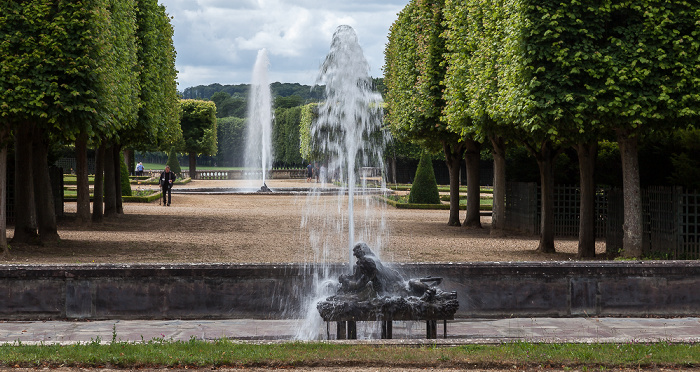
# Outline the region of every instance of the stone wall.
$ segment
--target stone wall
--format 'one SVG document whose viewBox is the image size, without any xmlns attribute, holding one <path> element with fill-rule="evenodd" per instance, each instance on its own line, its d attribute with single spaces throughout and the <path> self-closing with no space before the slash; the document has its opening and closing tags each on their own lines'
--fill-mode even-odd
<svg viewBox="0 0 700 372">
<path fill-rule="evenodd" d="M 0 267 L 0 320 L 70 319 L 202 319 L 235 318 L 274 319 L 298 317 L 312 290 L 315 266 L 247 264 L 241 265 L 220 264 L 144 265 L 71 265 L 51 266 L 5 265 Z M 406 277 L 439 276 L 445 279 L 441 288 L 458 293 L 460 307 L 456 317 L 467 318 L 614 316 L 700 316 L 700 261 L 652 261 L 647 262 L 584 262 L 409 264 L 395 265 Z M 336 265 L 330 270 L 337 273 L 348 270 L 345 265 Z"/>
</svg>

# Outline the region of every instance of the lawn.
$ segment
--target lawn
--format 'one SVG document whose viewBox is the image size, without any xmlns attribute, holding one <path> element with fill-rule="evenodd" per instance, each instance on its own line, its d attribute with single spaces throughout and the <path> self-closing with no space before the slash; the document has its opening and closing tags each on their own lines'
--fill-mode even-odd
<svg viewBox="0 0 700 372">
<path fill-rule="evenodd" d="M 58 345 L 24 345 L 17 343 L 0 345 L 0 366 L 33 368 L 65 366 L 80 367 L 105 367 L 129 368 L 154 367 L 181 368 L 199 367 L 214 368 L 229 366 L 241 368 L 264 367 L 331 367 L 344 366 L 367 367 L 422 368 L 440 367 L 444 368 L 495 369 L 558 368 L 565 370 L 574 368 L 584 370 L 591 368 L 605 370 L 617 368 L 684 368 L 697 366 L 700 362 L 700 344 L 654 343 L 594 344 L 563 344 L 519 342 L 494 345 L 465 345 L 449 347 L 432 346 L 406 347 L 393 345 L 341 344 L 313 342 L 309 343 L 295 342 L 275 344 L 242 344 L 224 339 L 213 342 L 207 342 L 193 339 L 185 342 L 160 339 L 146 340 L 142 342 L 119 342 L 115 332 L 112 342 L 102 343 L 99 339 L 89 343 L 64 346 Z"/>
</svg>

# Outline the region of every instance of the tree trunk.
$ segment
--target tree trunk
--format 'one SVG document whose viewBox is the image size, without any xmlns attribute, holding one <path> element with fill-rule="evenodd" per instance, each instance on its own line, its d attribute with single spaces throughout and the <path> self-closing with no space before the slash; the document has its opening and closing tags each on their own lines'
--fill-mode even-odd
<svg viewBox="0 0 700 372">
<path fill-rule="evenodd" d="M 636 136 L 631 136 L 627 133 L 618 130 L 617 136 L 620 149 L 622 165 L 623 179 L 624 216 L 623 231 L 623 249 L 622 256 L 630 258 L 642 258 L 642 242 L 643 227 L 638 157 L 638 140 Z"/>
<path fill-rule="evenodd" d="M 124 158 L 124 162 L 128 171 L 129 175 L 135 175 L 135 167 L 134 150 L 132 149 L 125 149 L 123 152 Z"/>
<path fill-rule="evenodd" d="M 115 171 L 114 166 L 115 162 L 114 157 L 115 152 L 114 147 L 110 145 L 105 147 L 104 166 L 104 216 L 109 217 L 117 214 L 117 202 L 116 197 L 117 191 L 115 187 Z"/>
<path fill-rule="evenodd" d="M 459 198 L 460 176 L 460 170 L 461 162 L 465 148 L 463 143 L 451 143 L 447 141 L 443 141 L 443 148 L 449 173 L 450 185 L 450 211 L 448 223 L 448 226 L 461 226 L 459 215 Z"/>
<path fill-rule="evenodd" d="M 88 138 L 87 133 L 81 133 L 76 140 L 75 144 L 76 160 L 77 201 L 76 218 L 78 224 L 83 225 L 89 224 L 90 218 L 89 176 L 88 175 L 87 144 Z"/>
<path fill-rule="evenodd" d="M 33 134 L 32 148 L 34 153 L 32 159 L 35 200 L 39 238 L 43 242 L 56 242 L 60 239 L 57 230 L 56 214 L 53 195 L 48 167 L 48 151 L 49 145 L 47 136 L 43 130 L 35 127 Z"/>
<path fill-rule="evenodd" d="M 559 153 L 553 149 L 553 145 L 550 141 L 546 141 L 537 152 L 536 157 L 540 172 L 541 184 L 541 219 L 540 242 L 536 251 L 544 253 L 555 253 L 554 238 L 554 212 L 553 203 L 554 181 L 554 160 Z"/>
<path fill-rule="evenodd" d="M 494 160 L 493 200 L 492 215 L 492 224 L 491 235 L 503 235 L 505 228 L 505 199 L 506 177 L 506 162 L 505 158 L 506 146 L 503 138 L 498 136 L 489 137 L 493 147 L 492 153 Z"/>
<path fill-rule="evenodd" d="M 15 216 L 15 228 L 12 243 L 33 243 L 38 236 L 37 231 L 36 209 L 34 198 L 34 189 L 32 173 L 32 149 L 31 132 L 34 125 L 26 121 L 17 126 L 15 132 Z"/>
<path fill-rule="evenodd" d="M 190 178 L 194 181 L 197 177 L 196 170 L 196 166 L 197 154 L 194 152 L 190 152 L 189 155 L 189 168 Z"/>
<path fill-rule="evenodd" d="M 116 191 L 116 208 L 117 214 L 124 214 L 123 207 L 122 193 L 121 182 L 121 168 L 122 164 L 120 155 L 122 146 L 120 145 L 113 145 L 114 157 L 114 168 L 115 175 L 114 179 Z"/>
<path fill-rule="evenodd" d="M 596 139 L 588 142 L 581 142 L 575 145 L 578 156 L 580 173 L 580 192 L 581 190 L 580 205 L 579 238 L 578 253 L 578 258 L 591 258 L 595 257 L 595 236 L 596 215 L 595 211 L 596 197 L 596 193 L 594 175 L 598 143 Z"/>
<path fill-rule="evenodd" d="M 104 198 L 104 183 L 105 151 L 105 146 L 102 142 L 97 149 L 96 154 L 95 166 L 94 187 L 93 209 L 92 220 L 94 222 L 99 223 L 103 221 L 103 214 L 104 210 L 103 206 Z"/>
<path fill-rule="evenodd" d="M 7 219 L 6 209 L 7 203 L 7 164 L 8 146 L 6 142 L 9 135 L 9 129 L 3 129 L 0 133 L 0 144 L 2 144 L 2 148 L 0 150 L 0 247 L 3 252 L 3 257 L 9 257 L 9 248 L 7 238 L 7 227 L 6 223 Z"/>
<path fill-rule="evenodd" d="M 467 174 L 467 197 L 466 216 L 462 227 L 469 228 L 482 228 L 480 220 L 480 149 L 481 145 L 477 142 L 471 139 L 465 139 L 466 151 L 465 157 Z"/>
</svg>

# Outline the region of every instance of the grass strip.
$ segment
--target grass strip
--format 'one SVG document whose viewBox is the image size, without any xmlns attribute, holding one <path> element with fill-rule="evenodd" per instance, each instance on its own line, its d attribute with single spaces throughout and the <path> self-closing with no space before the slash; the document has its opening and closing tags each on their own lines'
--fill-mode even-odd
<svg viewBox="0 0 700 372">
<path fill-rule="evenodd" d="M 276 344 L 241 344 L 226 340 L 207 342 L 193 339 L 189 341 L 166 341 L 162 339 L 140 342 L 114 342 L 105 344 L 98 341 L 88 343 L 63 346 L 59 345 L 24 345 L 17 343 L 0 345 L 0 366 L 11 367 L 67 366 L 136 368 L 141 367 L 219 367 L 224 366 L 247 367 L 270 367 L 293 366 L 297 367 L 350 366 L 436 367 L 505 368 L 532 366 L 564 368 L 589 367 L 622 368 L 677 367 L 694 367 L 700 365 L 700 345 L 663 342 L 655 343 L 597 344 L 559 344 L 519 342 L 494 345 L 466 345 L 453 347 L 376 345 L 353 345 L 313 342 L 309 343 L 295 342 Z"/>
<path fill-rule="evenodd" d="M 393 184 L 387 183 L 387 187 L 395 191 L 410 191 L 412 184 Z M 493 193 L 493 187 L 481 186 L 480 189 L 480 193 Z M 450 190 L 449 185 L 438 185 L 438 192 L 449 192 Z M 459 189 L 460 193 L 467 193 L 467 186 L 460 186 Z"/>
</svg>

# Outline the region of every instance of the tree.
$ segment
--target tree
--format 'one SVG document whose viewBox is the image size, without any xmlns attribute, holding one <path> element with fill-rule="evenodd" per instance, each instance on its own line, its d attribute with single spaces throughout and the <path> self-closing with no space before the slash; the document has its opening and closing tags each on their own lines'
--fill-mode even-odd
<svg viewBox="0 0 700 372">
<path fill-rule="evenodd" d="M 450 174 L 450 210 L 448 226 L 460 226 L 459 213 L 459 170 L 466 146 L 461 135 L 449 130 L 441 118 L 445 102 L 442 95 L 445 69 L 441 64 L 445 50 L 444 41 L 440 36 L 442 30 L 442 1 L 432 2 L 421 0 L 413 0 L 399 13 L 398 18 L 390 28 L 389 40 L 385 50 L 384 83 L 386 87 L 386 119 L 393 136 L 399 140 L 408 139 L 433 152 L 443 149 Z M 474 219 L 468 216 L 469 222 Z"/>
<path fill-rule="evenodd" d="M 244 155 L 246 132 L 246 119 L 235 117 L 227 117 L 225 118 L 217 119 L 217 148 L 216 161 L 219 166 L 225 165 L 237 167 L 244 166 Z"/>
<path fill-rule="evenodd" d="M 191 179 L 196 179 L 196 160 L 198 154 L 216 155 L 217 147 L 216 107 L 214 103 L 209 101 L 189 100 L 181 100 L 182 115 L 180 124 L 182 129 L 185 144 L 183 150 L 189 154 L 189 168 Z"/>
<path fill-rule="evenodd" d="M 181 167 L 176 153 L 175 148 L 172 148 L 169 153 L 166 165 L 170 167 L 170 170 L 178 176 L 180 175 L 181 171 Z"/>
<path fill-rule="evenodd" d="M 157 0 L 137 0 L 136 19 L 136 28 L 137 46 L 136 55 L 138 63 L 136 69 L 138 73 L 138 97 L 139 103 L 136 124 L 121 132 L 119 138 L 119 143 L 139 150 L 149 150 L 158 149 L 167 152 L 172 146 L 182 144 L 182 131 L 180 127 L 180 101 L 177 90 L 175 62 L 176 52 L 173 45 L 173 29 L 164 6 L 158 4 Z"/>
<path fill-rule="evenodd" d="M 700 42 L 698 38 L 698 8 L 696 2 L 684 1 L 665 2 L 648 0 L 642 2 L 628 1 L 610 2 L 605 33 L 606 43 L 602 44 L 594 56 L 601 67 L 598 78 L 606 83 L 597 85 L 593 90 L 600 113 L 600 120 L 614 129 L 617 135 L 622 161 L 624 198 L 623 255 L 629 257 L 642 257 L 642 216 L 638 155 L 638 143 L 640 136 L 651 131 L 683 127 L 697 120 L 700 113 L 700 68 L 696 58 L 700 53 Z"/>
<path fill-rule="evenodd" d="M 88 137 L 107 123 L 106 117 L 111 108 L 109 99 L 105 99 L 109 93 L 111 80 L 109 45 L 110 40 L 108 2 L 100 0 L 89 0 L 57 3 L 36 0 L 21 2 L 11 2 L 4 5 L 0 23 L 0 34 L 5 36 L 0 45 L 1 66 L 0 92 L 0 116 L 4 122 L 19 126 L 20 130 L 15 137 L 17 162 L 16 229 L 14 240 L 18 242 L 31 242 L 37 236 L 42 240 L 57 240 L 58 236 L 49 184 L 47 160 L 48 147 L 53 136 L 70 140 Z M 79 195 L 83 197 L 78 209 L 83 212 L 85 191 L 82 182 L 79 186 Z M 78 179 L 86 182 L 87 174 Z M 82 176 L 82 168 L 77 171 Z"/>
<path fill-rule="evenodd" d="M 426 204 L 439 204 L 441 203 L 438 190 L 430 153 L 424 152 L 420 159 L 411 188 L 408 201 L 409 203 Z"/>
<path fill-rule="evenodd" d="M 499 84 L 497 69 L 500 48 L 495 48 L 486 40 L 497 40 L 504 27 L 500 23 L 496 26 L 484 20 L 493 10 L 484 2 L 476 2 L 447 0 L 445 4 L 445 18 L 446 28 L 443 34 L 446 45 L 445 57 L 447 68 L 445 78 L 445 99 L 447 103 L 444 113 L 445 120 L 450 128 L 466 137 L 475 138 L 478 142 L 487 141 L 491 144 L 491 150 L 494 161 L 494 181 L 492 223 L 491 234 L 502 234 L 505 224 L 505 205 L 506 145 L 509 139 L 518 137 L 509 119 L 504 118 L 502 108 L 494 97 L 498 94 Z M 477 149 L 473 148 L 469 151 L 475 154 Z"/>
</svg>

